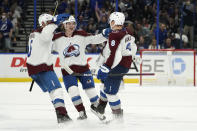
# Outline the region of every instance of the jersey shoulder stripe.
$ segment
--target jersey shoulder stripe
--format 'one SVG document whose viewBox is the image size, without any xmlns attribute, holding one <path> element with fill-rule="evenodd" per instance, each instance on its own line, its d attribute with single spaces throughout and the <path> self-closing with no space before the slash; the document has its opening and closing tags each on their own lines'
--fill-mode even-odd
<svg viewBox="0 0 197 131">
<path fill-rule="evenodd" d="M 33 29 L 32 33 L 36 32 L 41 33 L 43 29 L 44 28 L 38 28 L 34 30 Z"/>
<path fill-rule="evenodd" d="M 73 37 L 74 35 L 85 36 L 90 36 L 91 34 L 86 32 L 82 30 L 76 30 L 75 32 L 74 30 Z"/>
<path fill-rule="evenodd" d="M 57 32 L 59 33 L 55 33 L 53 37 L 52 41 L 56 40 L 61 37 L 66 35 L 65 34 L 64 32 Z"/>
</svg>

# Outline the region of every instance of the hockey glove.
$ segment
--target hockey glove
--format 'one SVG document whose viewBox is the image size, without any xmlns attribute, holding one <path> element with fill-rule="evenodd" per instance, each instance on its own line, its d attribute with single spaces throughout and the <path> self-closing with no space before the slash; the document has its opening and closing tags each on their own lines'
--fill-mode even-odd
<svg viewBox="0 0 197 131">
<path fill-rule="evenodd" d="M 59 25 L 64 21 L 69 18 L 70 15 L 66 13 L 57 15 L 53 18 L 53 22 L 57 25 Z"/>
<path fill-rule="evenodd" d="M 100 79 L 101 81 L 105 81 L 105 80 L 107 77 L 110 70 L 110 68 L 105 65 L 100 66 L 100 69 L 98 70 L 97 79 Z"/>
<path fill-rule="evenodd" d="M 105 28 L 107 29 L 103 29 L 102 34 L 105 38 L 108 38 L 110 33 L 112 32 L 111 28 Z"/>
</svg>

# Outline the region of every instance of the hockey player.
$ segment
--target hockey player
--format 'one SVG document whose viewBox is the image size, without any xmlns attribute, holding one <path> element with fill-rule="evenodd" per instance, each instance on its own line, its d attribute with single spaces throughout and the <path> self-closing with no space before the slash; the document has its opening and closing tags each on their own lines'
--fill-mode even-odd
<svg viewBox="0 0 197 131">
<path fill-rule="evenodd" d="M 86 112 L 80 94 L 78 87 L 78 80 L 82 83 L 82 87 L 85 91 L 86 94 L 89 98 L 91 103 L 91 107 L 97 107 L 99 98 L 96 92 L 94 83 L 93 78 L 92 76 L 85 76 L 81 75 L 81 76 L 74 75 L 71 73 L 73 73 L 77 73 L 86 75 L 91 73 L 88 66 L 85 54 L 85 49 L 88 44 L 99 44 L 107 40 L 104 36 L 107 36 L 107 32 L 110 30 L 104 30 L 104 34 L 100 34 L 93 36 L 89 34 L 84 31 L 80 31 L 76 30 L 76 21 L 74 17 L 70 15 L 69 19 L 64 21 L 63 23 L 65 31 L 60 33 L 55 34 L 53 40 L 54 44 L 54 48 L 53 49 L 59 53 L 60 61 L 61 66 L 67 65 L 71 68 L 73 72 L 70 73 L 62 69 L 63 79 L 66 89 L 71 98 L 72 101 L 76 109 L 79 113 L 79 117 L 76 119 L 82 120 L 87 118 Z"/>
<path fill-rule="evenodd" d="M 101 90 L 101 93 L 100 102 L 98 106 L 95 110 L 97 113 L 104 114 L 104 112 L 107 102 L 109 102 L 109 104 L 112 110 L 112 114 L 116 117 L 118 117 L 118 118 L 123 116 L 123 111 L 121 107 L 121 102 L 117 94 L 118 94 L 119 89 L 121 81 L 123 76 L 113 76 L 113 74 L 123 73 L 127 73 L 128 72 L 130 67 L 131 67 L 132 59 L 134 60 L 137 49 L 137 47 L 135 43 L 134 44 L 135 39 L 128 30 L 123 27 L 124 21 L 125 21 L 125 17 L 123 13 L 119 12 L 114 12 L 110 15 L 109 19 L 109 23 L 112 30 L 112 31 L 109 35 L 108 42 L 105 47 L 108 53 L 108 56 L 105 56 L 106 60 L 102 66 L 100 66 L 100 68 L 98 72 L 97 78 L 104 82 L 104 88 L 103 93 Z"/>
<path fill-rule="evenodd" d="M 53 21 L 53 16 L 48 14 L 41 14 L 38 19 L 40 27 L 32 32 L 29 36 L 29 50 L 27 58 L 27 67 L 29 76 L 37 83 L 42 90 L 44 92 L 48 92 L 55 109 L 58 123 L 61 123 L 66 122 L 71 120 L 71 119 L 68 115 L 65 106 L 63 98 L 63 94 L 62 90 L 61 85 L 53 69 L 51 49 L 52 45 L 53 32 L 64 19 L 69 17 L 69 15 L 67 14 L 61 14 L 56 17 L 56 21 L 51 22 Z"/>
</svg>

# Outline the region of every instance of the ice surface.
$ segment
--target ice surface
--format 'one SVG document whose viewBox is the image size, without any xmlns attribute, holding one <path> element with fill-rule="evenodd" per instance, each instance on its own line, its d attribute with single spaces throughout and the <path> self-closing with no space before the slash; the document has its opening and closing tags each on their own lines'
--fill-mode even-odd
<svg viewBox="0 0 197 131">
<path fill-rule="evenodd" d="M 122 104 L 122 108 L 124 109 L 124 121 L 114 121 L 106 125 L 100 122 L 98 118 L 91 113 L 90 108 L 90 103 L 88 99 L 83 90 L 80 89 L 83 101 L 87 111 L 88 119 L 83 121 L 78 121 L 77 119 L 78 113 L 72 104 L 70 99 L 64 89 L 65 98 L 65 102 L 68 112 L 70 116 L 73 120 L 73 122 L 65 124 L 57 125 L 56 118 L 54 110 L 47 93 L 43 94 L 36 84 L 35 84 L 32 92 L 27 91 L 29 90 L 30 83 L 0 83 L 0 131 L 197 131 L 197 87 L 140 87 L 136 85 L 126 84 L 124 89 L 120 91 L 120 96 Z M 106 116 L 111 119 L 111 111 L 108 105 L 106 109 Z M 96 84 L 97 91 L 99 91 L 99 84 Z"/>
</svg>

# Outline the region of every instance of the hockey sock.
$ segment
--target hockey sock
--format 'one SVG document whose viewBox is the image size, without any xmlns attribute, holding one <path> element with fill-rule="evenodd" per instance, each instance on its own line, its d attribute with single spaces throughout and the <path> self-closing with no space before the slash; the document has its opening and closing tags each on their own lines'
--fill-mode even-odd
<svg viewBox="0 0 197 131">
<path fill-rule="evenodd" d="M 63 96 L 63 93 L 62 88 L 58 88 L 54 90 L 52 90 L 49 94 L 49 95 L 55 108 L 60 107 L 65 107 Z"/>
<path fill-rule="evenodd" d="M 85 89 L 86 94 L 90 100 L 91 103 L 94 104 L 95 107 L 99 106 L 98 105 L 98 100 L 99 98 L 96 92 L 95 88 L 88 88 L 90 89 Z"/>
<path fill-rule="evenodd" d="M 71 86 L 70 88 L 69 86 L 68 92 L 69 96 L 70 96 L 73 103 L 78 112 L 85 110 L 85 108 L 82 101 L 79 91 L 78 87 L 76 86 Z"/>
<path fill-rule="evenodd" d="M 106 94 L 109 102 L 110 108 L 111 106 L 112 112 L 114 110 L 121 109 L 121 102 L 118 96 L 116 95 L 114 95 Z"/>
</svg>

